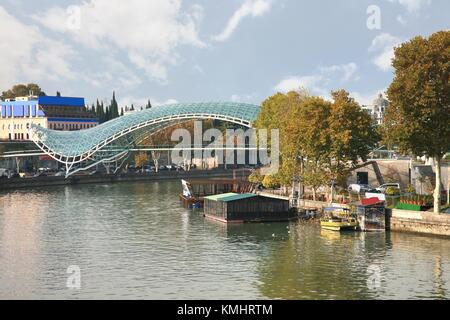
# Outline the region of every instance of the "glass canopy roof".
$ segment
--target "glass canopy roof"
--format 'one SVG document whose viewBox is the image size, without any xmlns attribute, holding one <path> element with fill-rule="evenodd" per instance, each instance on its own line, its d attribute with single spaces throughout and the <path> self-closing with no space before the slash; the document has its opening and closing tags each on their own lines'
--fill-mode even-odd
<svg viewBox="0 0 450 320">
<path fill-rule="evenodd" d="M 166 122 L 168 127 L 172 122 L 184 119 L 216 119 L 231 122 L 249 127 L 256 118 L 261 108 L 256 105 L 230 102 L 210 103 L 183 103 L 159 106 L 132 113 L 112 120 L 93 128 L 77 131 L 59 131 L 46 129 L 33 124 L 31 130 L 33 139 L 38 146 L 47 153 L 51 154 L 63 162 L 62 158 L 84 157 L 86 155 L 91 155 L 120 138 L 137 130 L 147 129 L 151 131 L 153 127 L 162 127 Z"/>
</svg>

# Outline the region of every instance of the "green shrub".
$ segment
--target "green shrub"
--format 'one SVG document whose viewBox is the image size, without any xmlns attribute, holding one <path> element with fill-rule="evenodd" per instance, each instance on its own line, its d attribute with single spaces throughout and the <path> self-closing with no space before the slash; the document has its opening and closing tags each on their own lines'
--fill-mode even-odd
<svg viewBox="0 0 450 320">
<path fill-rule="evenodd" d="M 400 195 L 401 191 L 399 188 L 393 187 L 391 186 L 386 188 L 385 194 L 389 196 L 395 196 Z"/>
<path fill-rule="evenodd" d="M 274 176 L 270 175 L 266 175 L 262 181 L 264 188 L 272 189 L 273 188 L 278 188 L 280 187 L 280 183 L 279 182 Z"/>
</svg>

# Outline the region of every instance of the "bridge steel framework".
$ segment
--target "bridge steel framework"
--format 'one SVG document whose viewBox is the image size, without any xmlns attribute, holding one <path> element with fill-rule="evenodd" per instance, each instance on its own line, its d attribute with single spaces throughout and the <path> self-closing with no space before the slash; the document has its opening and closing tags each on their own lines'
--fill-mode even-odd
<svg viewBox="0 0 450 320">
<path fill-rule="evenodd" d="M 46 154 L 66 166 L 66 178 L 79 170 L 86 170 L 98 164 L 116 161 L 125 158 L 136 142 L 145 137 L 178 123 L 194 120 L 212 119 L 224 121 L 251 128 L 260 110 L 260 106 L 249 104 L 230 102 L 211 102 L 207 103 L 183 103 L 159 106 L 137 112 L 117 118 L 93 128 L 76 131 L 60 131 L 47 129 L 33 124 L 29 130 L 32 141 Z"/>
</svg>

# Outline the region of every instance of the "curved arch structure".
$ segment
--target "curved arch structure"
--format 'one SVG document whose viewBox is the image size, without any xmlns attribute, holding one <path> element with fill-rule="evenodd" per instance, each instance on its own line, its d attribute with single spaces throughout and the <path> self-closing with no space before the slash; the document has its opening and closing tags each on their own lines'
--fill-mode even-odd
<svg viewBox="0 0 450 320">
<path fill-rule="evenodd" d="M 42 151 L 58 161 L 66 165 L 66 177 L 80 170 L 85 170 L 99 163 L 113 161 L 125 156 L 128 152 L 127 148 L 144 134 L 151 134 L 174 124 L 190 120 L 215 119 L 233 123 L 250 128 L 260 110 L 260 106 L 248 104 L 227 102 L 219 103 L 185 103 L 166 105 L 155 107 L 117 118 L 93 128 L 77 131 L 59 131 L 46 129 L 33 124 L 30 130 L 31 138 Z"/>
</svg>

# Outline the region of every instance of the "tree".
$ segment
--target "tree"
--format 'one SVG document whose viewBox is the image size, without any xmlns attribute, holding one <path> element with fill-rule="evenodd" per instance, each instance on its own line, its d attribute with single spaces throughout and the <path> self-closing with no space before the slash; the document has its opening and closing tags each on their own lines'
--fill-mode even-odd
<svg viewBox="0 0 450 320">
<path fill-rule="evenodd" d="M 441 161 L 446 152 L 450 150 L 450 88 L 449 84 L 450 70 L 450 31 L 441 31 L 431 35 L 428 39 L 418 36 L 403 44 L 395 49 L 395 56 L 392 64 L 394 68 L 394 79 L 387 91 L 390 104 L 387 110 L 384 132 L 389 132 L 390 136 L 385 134 L 384 139 L 393 142 L 401 152 L 434 158 L 436 178 L 434 194 L 434 213 L 440 213 L 441 191 Z"/>
<path fill-rule="evenodd" d="M 280 183 L 276 177 L 271 175 L 268 175 L 263 178 L 262 183 L 265 188 L 271 188 L 269 189 L 280 187 Z"/>
<path fill-rule="evenodd" d="M 325 168 L 326 168 L 326 164 L 319 161 L 314 161 L 308 160 L 310 161 L 305 162 L 304 170 L 302 175 L 304 183 L 312 189 L 313 195 L 313 199 L 315 202 L 316 198 L 317 189 L 325 185 L 329 182 L 329 175 Z"/>
<path fill-rule="evenodd" d="M 160 151 L 152 150 L 151 153 L 152 157 L 155 167 L 155 172 L 159 172 L 159 161 L 161 156 L 161 152 Z"/>
<path fill-rule="evenodd" d="M 98 99 L 97 99 L 96 103 L 96 107 L 95 112 L 97 117 L 99 121 L 99 123 L 104 123 L 106 120 L 106 116 L 103 104 L 103 102 L 100 103 Z"/>
<path fill-rule="evenodd" d="M 124 115 L 124 111 L 123 107 L 121 107 L 121 111 L 120 116 L 123 116 Z"/>
<path fill-rule="evenodd" d="M 138 152 L 140 153 L 136 153 L 134 158 L 135 162 L 135 166 L 137 167 L 141 167 L 145 166 L 148 162 L 148 157 L 147 153 L 143 152 Z"/>
<path fill-rule="evenodd" d="M 286 94 L 277 93 L 263 102 L 260 114 L 254 124 L 255 128 L 280 129 L 280 168 L 275 178 L 283 186 L 289 185 L 298 178 L 313 189 L 313 194 L 321 186 L 327 185 L 332 179 L 344 184 L 347 177 L 352 167 L 360 160 L 366 161 L 368 155 L 380 138 L 375 129 L 375 124 L 371 117 L 343 90 L 332 92 L 333 102 L 327 101 L 322 98 L 310 96 L 307 92 L 290 92 Z"/>
<path fill-rule="evenodd" d="M 61 97 L 61 93 L 58 91 L 57 90 L 56 95 L 57 97 Z"/>
<path fill-rule="evenodd" d="M 119 117 L 118 104 L 116 100 L 115 93 L 115 91 L 113 91 L 113 97 L 111 101 L 110 112 L 110 118 L 107 120 L 110 120 Z"/>
<path fill-rule="evenodd" d="M 365 163 L 370 152 L 376 145 L 380 138 L 374 121 L 359 105 L 345 90 L 338 90 L 331 93 L 334 101 L 331 105 L 330 116 L 328 123 L 329 127 L 330 155 L 329 153 L 331 178 L 339 184 L 344 184 L 350 169 L 361 160 Z"/>
<path fill-rule="evenodd" d="M 311 187 L 313 194 L 313 199 L 316 200 L 316 192 L 318 188 L 327 184 L 330 180 L 330 175 L 328 171 L 330 160 L 330 148 L 331 144 L 330 140 L 329 121 L 331 110 L 331 103 L 319 97 L 308 97 L 301 104 L 295 115 L 298 120 L 298 126 L 291 126 L 292 133 L 292 137 L 295 137 L 297 148 L 301 153 L 301 158 L 302 164 L 300 175 L 305 185 Z"/>
<path fill-rule="evenodd" d="M 300 174 L 299 167 L 299 161 L 301 153 L 301 148 L 299 148 L 297 131 L 298 127 L 297 114 L 300 104 L 308 96 L 303 92 L 295 92 L 293 91 L 286 94 L 278 93 L 265 100 L 262 104 L 261 110 L 254 124 L 255 129 L 268 129 L 266 130 L 277 129 L 280 131 L 280 166 L 277 178 L 280 184 L 284 186 L 290 185 L 294 177 Z M 271 144 L 269 140 L 268 147 L 270 148 Z"/>
<path fill-rule="evenodd" d="M 146 110 L 147 109 L 153 108 L 152 107 L 150 100 L 151 99 L 149 99 L 146 106 Z"/>
<path fill-rule="evenodd" d="M 26 85 L 24 84 L 19 84 L 15 85 L 10 89 L 2 93 L 1 98 L 2 100 L 14 98 L 23 96 L 27 96 L 31 94 L 35 95 L 40 96 L 45 94 L 39 86 L 39 85 L 32 83 L 30 83 Z"/>
</svg>

